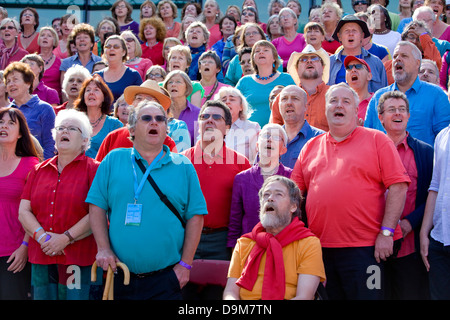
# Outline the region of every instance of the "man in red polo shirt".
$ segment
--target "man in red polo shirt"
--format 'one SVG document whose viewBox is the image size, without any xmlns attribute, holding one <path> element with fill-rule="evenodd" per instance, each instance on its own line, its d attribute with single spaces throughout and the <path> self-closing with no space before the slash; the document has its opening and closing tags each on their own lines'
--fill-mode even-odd
<svg viewBox="0 0 450 320">
<path fill-rule="evenodd" d="M 308 225 L 311 230 L 321 241 L 327 280 L 326 289 L 330 299 L 384 299 L 384 261 L 394 254 L 394 241 L 402 237 L 398 222 L 404 207 L 408 185 L 410 180 L 392 141 L 385 134 L 356 125 L 359 100 L 357 93 L 346 84 L 341 83 L 330 87 L 326 95 L 326 114 L 330 131 L 308 141 L 301 151 L 291 176 L 306 197 L 306 210 Z M 371 279 L 372 274 L 378 279 Z"/>
<path fill-rule="evenodd" d="M 200 241 L 195 255 L 195 259 L 231 260 L 231 252 L 226 246 L 234 177 L 240 172 L 250 168 L 249 160 L 244 156 L 225 146 L 224 137 L 232 122 L 231 113 L 228 107 L 220 101 L 207 101 L 203 106 L 199 115 L 199 129 L 201 136 L 195 146 L 182 153 L 192 162 L 196 170 L 207 205 L 208 213 L 204 218 L 204 225 Z M 218 298 L 222 298 L 220 291 Z"/>
</svg>

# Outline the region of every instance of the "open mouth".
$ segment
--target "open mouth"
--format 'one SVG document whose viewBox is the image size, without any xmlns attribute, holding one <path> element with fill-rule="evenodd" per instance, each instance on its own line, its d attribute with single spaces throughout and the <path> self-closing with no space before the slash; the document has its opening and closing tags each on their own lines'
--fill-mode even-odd
<svg viewBox="0 0 450 320">
<path fill-rule="evenodd" d="M 150 129 L 148 133 L 151 135 L 157 135 L 158 133 L 159 132 L 155 129 Z"/>
<path fill-rule="evenodd" d="M 403 71 L 403 64 L 399 63 L 395 64 L 394 67 L 395 71 Z"/>
<path fill-rule="evenodd" d="M 351 81 L 358 81 L 358 76 L 356 75 L 352 75 L 351 77 Z"/>
<path fill-rule="evenodd" d="M 334 115 L 334 117 L 339 117 L 340 118 L 344 117 L 344 114 L 340 112 L 335 112 Z"/>
<path fill-rule="evenodd" d="M 271 203 L 267 203 L 264 208 L 264 212 L 267 213 L 271 213 L 275 212 L 275 206 Z"/>
<path fill-rule="evenodd" d="M 70 139 L 66 136 L 62 136 L 60 140 L 62 142 L 70 142 Z"/>
<path fill-rule="evenodd" d="M 0 131 L 0 137 L 7 137 L 8 135 L 6 131 Z"/>
</svg>

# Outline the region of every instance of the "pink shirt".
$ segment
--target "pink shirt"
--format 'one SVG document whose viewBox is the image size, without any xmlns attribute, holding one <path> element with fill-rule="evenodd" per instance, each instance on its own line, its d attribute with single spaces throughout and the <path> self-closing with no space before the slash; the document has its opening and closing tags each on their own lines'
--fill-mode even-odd
<svg viewBox="0 0 450 320">
<path fill-rule="evenodd" d="M 47 86 L 57 91 L 60 98 L 61 98 L 61 93 L 60 74 L 61 74 L 60 70 L 61 60 L 59 57 L 55 57 L 55 61 L 53 63 L 49 68 L 44 71 L 44 74 L 42 80 Z"/>
<path fill-rule="evenodd" d="M 130 63 L 124 64 L 127 66 L 139 72 L 140 75 L 143 81 L 145 81 L 145 76 L 147 71 L 153 64 L 153 62 L 149 59 L 145 58 L 141 58 L 141 60 L 137 63 Z"/>
<path fill-rule="evenodd" d="M 2 240 L 0 243 L 0 257 L 9 256 L 21 245 L 25 233 L 21 224 L 18 219 L 18 211 L 20 202 L 20 198 L 29 172 L 39 161 L 36 157 L 22 157 L 16 169 L 9 175 L 4 177 L 0 177 L 0 233 L 2 236 Z"/>
<path fill-rule="evenodd" d="M 304 48 L 306 46 L 306 42 L 304 38 L 303 34 L 298 33 L 294 40 L 290 42 L 283 36 L 275 39 L 272 42 L 275 47 L 276 47 L 278 54 L 283 61 L 283 68 L 286 69 L 288 61 L 290 57 L 293 52 L 301 52 Z"/>
<path fill-rule="evenodd" d="M 217 42 L 222 39 L 222 35 L 220 29 L 219 24 L 215 24 L 209 29 L 210 35 L 209 42 L 208 40 L 207 46 L 207 50 L 208 50 Z"/>
<path fill-rule="evenodd" d="M 397 146 L 397 149 L 403 164 L 408 174 L 411 181 L 407 191 L 407 195 L 405 204 L 403 212 L 400 219 L 402 219 L 410 213 L 415 210 L 415 204 L 417 189 L 417 185 L 418 173 L 413 150 L 408 146 L 407 141 L 407 135 L 404 140 Z M 411 231 L 403 240 L 400 250 L 397 257 L 402 257 L 410 254 L 415 251 L 414 232 L 415 231 Z"/>
<path fill-rule="evenodd" d="M 211 91 L 214 87 L 214 85 L 210 86 L 205 86 L 202 88 L 206 91 L 205 92 L 204 96 L 201 101 L 201 105 L 202 105 L 207 101 L 206 99 L 209 94 L 210 96 Z M 216 89 L 209 100 L 214 100 L 214 97 L 222 87 L 230 87 L 229 85 L 222 83 L 218 82 L 218 85 Z"/>
</svg>

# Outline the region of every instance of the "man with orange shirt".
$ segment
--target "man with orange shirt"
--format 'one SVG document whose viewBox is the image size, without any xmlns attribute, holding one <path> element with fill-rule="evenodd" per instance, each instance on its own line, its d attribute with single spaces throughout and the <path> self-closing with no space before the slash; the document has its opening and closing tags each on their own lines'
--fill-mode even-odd
<svg viewBox="0 0 450 320">
<path fill-rule="evenodd" d="M 287 71 L 293 78 L 295 83 L 307 93 L 307 97 L 305 118 L 309 124 L 324 131 L 328 131 L 328 124 L 325 115 L 325 94 L 329 87 L 326 83 L 328 82 L 330 60 L 328 55 L 323 49 L 316 51 L 312 45 L 307 45 L 301 53 L 294 52 L 289 60 L 287 67 Z M 271 122 L 283 125 L 284 122 L 279 109 L 280 99 L 278 95 L 274 100 L 272 109 Z"/>
<path fill-rule="evenodd" d="M 312 139 L 303 147 L 291 177 L 306 196 L 306 209 L 308 225 L 311 230 L 321 241 L 327 280 L 326 288 L 329 299 L 384 299 L 384 294 L 384 266 L 383 261 L 394 254 L 394 241 L 401 238 L 401 231 L 398 224 L 405 202 L 407 188 L 410 180 L 392 141 L 384 134 L 357 125 L 357 116 L 359 100 L 357 93 L 346 84 L 342 83 L 330 87 L 326 95 L 326 114 L 330 131 Z"/>
</svg>

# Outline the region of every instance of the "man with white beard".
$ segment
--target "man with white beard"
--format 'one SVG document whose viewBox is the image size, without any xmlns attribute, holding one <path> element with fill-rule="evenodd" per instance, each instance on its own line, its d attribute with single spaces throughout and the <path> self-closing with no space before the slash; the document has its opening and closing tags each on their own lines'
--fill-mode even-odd
<svg viewBox="0 0 450 320">
<path fill-rule="evenodd" d="M 224 293 L 224 299 L 256 299 L 271 300 L 294 299 L 313 299 L 319 283 L 325 280 L 325 276 L 320 241 L 304 224 L 300 219 L 302 199 L 299 189 L 293 181 L 288 178 L 276 175 L 267 178 L 259 192 L 260 208 L 260 221 L 251 232 L 244 235 L 239 239 L 235 247 L 230 265 L 227 284 Z"/>
<path fill-rule="evenodd" d="M 365 127 L 377 129 L 386 132 L 379 119 L 377 110 L 378 102 L 382 94 L 388 91 L 393 91 L 397 90 L 406 94 L 410 105 L 410 118 L 408 122 L 407 131 L 411 133 L 414 137 L 431 145 L 433 145 L 437 134 L 450 123 L 450 104 L 446 93 L 439 87 L 420 80 L 418 76 L 422 59 L 422 55 L 419 49 L 412 43 L 405 41 L 400 41 L 395 48 L 392 61 L 393 65 L 392 70 L 395 82 L 392 85 L 382 88 L 375 92 L 369 103 L 364 124 Z"/>
</svg>

